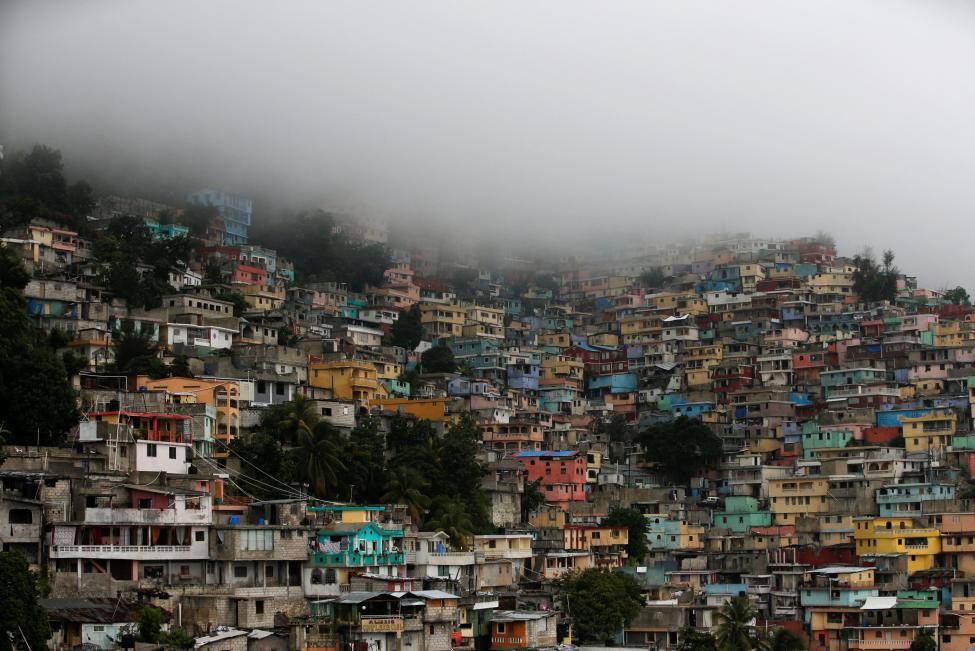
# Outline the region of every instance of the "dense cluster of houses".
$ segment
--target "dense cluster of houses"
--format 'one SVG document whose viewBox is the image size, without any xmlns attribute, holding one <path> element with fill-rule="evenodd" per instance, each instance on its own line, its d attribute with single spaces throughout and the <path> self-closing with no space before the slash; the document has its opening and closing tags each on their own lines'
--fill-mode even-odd
<svg viewBox="0 0 975 651">
<path fill-rule="evenodd" d="M 645 606 L 619 633 L 617 643 L 659 649 L 676 648 L 683 628 L 709 629 L 728 598 L 746 594 L 758 608 L 760 625 L 791 627 L 815 650 L 907 649 L 922 630 L 934 632 L 942 650 L 965 650 L 975 644 L 975 513 L 967 499 L 975 449 L 975 311 L 899 275 L 896 300 L 866 305 L 855 292 L 854 267 L 825 237 L 778 241 L 741 234 L 711 237 L 698 242 L 544 261 L 509 257 L 489 265 L 467 258 L 472 283 L 461 292 L 449 280 L 458 265 L 424 244 L 399 245 L 380 222 L 343 223 L 345 234 L 390 246 L 394 262 L 381 285 L 355 293 L 342 283 L 295 284 L 295 268 L 271 250 L 248 242 L 249 202 L 212 191 L 228 214 L 198 253 L 229 271 L 221 284 L 205 283 L 202 265 L 175 271 L 161 308 L 131 311 L 100 287 L 90 272 L 91 241 L 41 220 L 5 238 L 35 273 L 25 293 L 36 326 L 72 332 L 71 348 L 90 362 L 77 380 L 82 418 L 70 448 L 11 447 L 0 471 L 0 545 L 24 554 L 50 585 L 49 608 L 57 646 L 86 642 L 111 649 L 136 604 L 153 603 L 170 614 L 170 623 L 199 635 L 198 648 L 417 650 L 544 648 L 571 641 L 572 618 L 552 587 L 554 579 L 593 567 L 630 573 L 645 590 Z M 281 499 L 253 501 L 236 485 L 241 469 L 228 444 L 258 424 L 262 411 L 302 395 L 320 417 L 347 433 L 361 417 L 426 419 L 443 428 L 463 413 L 474 414 L 483 435 L 484 489 L 498 533 L 476 536 L 459 549 L 443 531 L 422 531 L 402 506 L 355 504 L 312 501 L 283 487 Z M 633 432 L 682 416 L 703 421 L 722 440 L 724 456 L 688 483 L 676 486 L 646 457 Z M 113 335 L 124 321 L 150 337 L 164 359 L 187 356 L 195 377 L 151 377 L 105 373 L 114 358 Z M 629 528 L 602 522 L 624 507 L 643 513 L 648 555 L 628 559 Z M 412 306 L 419 306 L 424 340 L 413 350 L 388 345 L 391 328 Z M 155 238 L 179 236 L 179 224 L 160 225 L 158 203 L 115 200 L 116 209 L 144 217 Z M 424 350 L 448 346 L 458 370 L 428 374 L 419 364 Z M 529 484 L 542 493 L 542 503 L 525 514 L 521 501 Z M 245 297 L 243 313 L 222 296 L 229 289 Z M 609 434 L 614 420 L 626 435 Z"/>
</svg>

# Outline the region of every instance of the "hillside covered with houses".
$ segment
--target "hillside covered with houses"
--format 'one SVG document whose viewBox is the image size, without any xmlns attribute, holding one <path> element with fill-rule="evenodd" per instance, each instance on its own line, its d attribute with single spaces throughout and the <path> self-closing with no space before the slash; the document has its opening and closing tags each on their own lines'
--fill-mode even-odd
<svg viewBox="0 0 975 651">
<path fill-rule="evenodd" d="M 100 193 L 83 182 L 67 184 L 57 151 L 39 147 L 6 160 L 0 178 L 0 437 L 0 551 L 15 553 L 35 576 L 42 621 L 24 636 L 63 650 L 85 643 L 111 649 L 157 613 L 165 636 L 147 642 L 208 649 L 291 649 L 341 651 L 501 651 L 587 644 L 663 649 L 737 649 L 791 639 L 813 650 L 919 649 L 968 650 L 975 636 L 975 310 L 964 288 L 926 289 L 896 265 L 894 253 L 842 255 L 826 233 L 780 239 L 728 232 L 681 243 L 630 243 L 625 249 L 555 251 L 522 243 L 503 250 L 411 231 L 377 215 L 310 210 L 263 224 L 252 199 L 216 189 L 198 189 L 171 203 Z"/>
</svg>

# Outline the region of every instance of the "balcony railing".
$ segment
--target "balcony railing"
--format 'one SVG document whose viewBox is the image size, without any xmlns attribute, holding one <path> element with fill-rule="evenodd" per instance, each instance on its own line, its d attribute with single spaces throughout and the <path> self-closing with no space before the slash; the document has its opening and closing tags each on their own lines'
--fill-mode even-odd
<svg viewBox="0 0 975 651">
<path fill-rule="evenodd" d="M 909 649 L 913 640 L 905 639 L 891 639 L 880 638 L 874 639 L 849 640 L 849 649 Z"/>
<path fill-rule="evenodd" d="M 505 647 L 523 647 L 527 645 L 524 637 L 516 636 L 492 636 L 491 640 L 492 646 Z"/>
<path fill-rule="evenodd" d="M 309 558 L 314 565 L 346 567 L 390 565 L 402 565 L 406 562 L 404 553 L 396 553 L 374 554 L 342 552 L 338 553 L 312 553 Z"/>
<path fill-rule="evenodd" d="M 178 557 L 194 554 L 198 555 L 202 558 L 206 558 L 208 553 L 206 544 L 198 545 L 154 545 L 150 546 L 136 545 L 55 545 L 51 547 L 51 558 L 103 558 L 126 557 L 149 557 L 153 559 L 163 559 L 174 556 Z"/>
</svg>

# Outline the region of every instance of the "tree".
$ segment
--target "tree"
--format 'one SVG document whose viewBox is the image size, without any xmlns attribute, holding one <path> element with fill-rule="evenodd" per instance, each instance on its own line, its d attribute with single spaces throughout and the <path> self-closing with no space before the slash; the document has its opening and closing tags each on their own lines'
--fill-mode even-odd
<svg viewBox="0 0 975 651">
<path fill-rule="evenodd" d="M 50 635 L 50 630 L 46 611 L 38 604 L 39 592 L 36 578 L 29 570 L 29 566 L 24 556 L 18 552 L 0 552 L 0 633 L 0 651 L 9 651 L 15 648 L 22 648 L 20 642 L 25 641 L 33 649 L 45 649 Z M 15 636 L 13 643 L 8 634 Z"/>
<path fill-rule="evenodd" d="M 936 639 L 930 629 L 922 628 L 917 634 L 910 646 L 910 651 L 936 651 L 937 647 Z"/>
<path fill-rule="evenodd" d="M 717 629 L 716 638 L 720 651 L 751 651 L 753 644 L 752 627 L 758 612 L 746 596 L 736 596 L 725 603 L 717 614 Z"/>
<path fill-rule="evenodd" d="M 350 432 L 348 439 L 344 441 L 341 455 L 345 468 L 340 485 L 356 485 L 355 497 L 363 503 L 374 503 L 380 500 L 385 487 L 386 471 L 384 462 L 385 448 L 384 434 L 380 431 L 378 420 L 369 416 L 358 418 L 355 428 Z"/>
<path fill-rule="evenodd" d="M 544 503 L 544 495 L 540 489 L 541 481 L 541 477 L 539 479 L 525 483 L 521 499 L 522 515 L 522 522 L 528 522 L 530 515 L 539 509 Z"/>
<path fill-rule="evenodd" d="M 643 559 L 650 550 L 646 538 L 646 518 L 638 510 L 625 508 L 613 511 L 603 520 L 602 524 L 612 526 L 627 526 L 628 534 L 627 555 L 630 563 L 642 564 Z"/>
<path fill-rule="evenodd" d="M 129 320 L 122 320 L 120 329 L 113 333 L 113 338 L 115 342 L 115 353 L 114 368 L 117 372 L 145 374 L 155 378 L 164 377 L 166 373 L 166 366 L 160 358 L 158 352 L 158 345 L 152 341 L 150 334 L 136 331 L 133 322 Z"/>
<path fill-rule="evenodd" d="M 283 497 L 289 490 L 285 487 L 295 483 L 295 470 L 293 460 L 285 453 L 276 437 L 264 431 L 257 431 L 247 436 L 237 437 L 230 442 L 231 453 L 241 460 L 241 474 L 237 481 L 243 491 L 260 499 L 274 499 Z"/>
<path fill-rule="evenodd" d="M 137 626 L 139 638 L 141 642 L 150 643 L 157 643 L 160 637 L 162 624 L 165 622 L 165 617 L 162 611 L 158 608 L 151 606 L 145 606 L 139 613 L 137 619 Z"/>
<path fill-rule="evenodd" d="M 557 590 L 563 602 L 563 607 L 574 622 L 574 631 L 578 639 L 583 643 L 605 644 L 622 631 L 623 627 L 637 615 L 644 602 L 640 586 L 631 576 L 621 573 L 609 572 L 603 569 L 591 568 L 567 576 L 557 583 Z"/>
<path fill-rule="evenodd" d="M 641 273 L 639 279 L 642 286 L 648 289 L 657 289 L 662 288 L 667 278 L 666 275 L 660 267 L 653 267 L 645 270 Z"/>
<path fill-rule="evenodd" d="M 422 339 L 423 333 L 421 319 L 421 311 L 418 304 L 414 304 L 409 310 L 401 311 L 397 320 L 393 323 L 390 333 L 390 340 L 392 345 L 401 347 L 410 351 L 414 350 Z"/>
<path fill-rule="evenodd" d="M 711 463 L 719 459 L 723 451 L 721 439 L 699 420 L 681 416 L 676 419 L 651 426 L 641 434 L 641 442 L 645 450 L 645 457 L 649 461 L 658 463 L 663 471 L 675 482 L 684 483 Z"/>
<path fill-rule="evenodd" d="M 322 499 L 337 487 L 340 474 L 345 467 L 339 454 L 338 440 L 340 436 L 337 430 L 328 422 L 319 422 L 311 431 L 304 429 L 299 431 L 299 446 L 292 451 L 299 475 L 309 485 L 311 494 Z"/>
<path fill-rule="evenodd" d="M 878 265 L 871 252 L 867 249 L 854 257 L 853 264 L 856 268 L 852 275 L 853 283 L 853 289 L 863 302 L 869 303 L 895 300 L 897 293 L 897 279 L 900 271 L 893 265 L 894 253 L 889 249 L 884 252 L 881 265 Z"/>
<path fill-rule="evenodd" d="M 957 305 L 970 305 L 971 303 L 969 294 L 963 287 L 958 286 L 953 289 L 947 290 L 943 296 L 945 301 Z"/>
<path fill-rule="evenodd" d="M 429 373 L 451 373 L 455 371 L 457 367 L 454 359 L 454 355 L 450 348 L 444 345 L 438 345 L 427 350 L 422 354 L 420 364 L 424 372 Z"/>
<path fill-rule="evenodd" d="M 442 496 L 434 502 L 430 518 L 425 525 L 424 530 L 441 530 L 449 536 L 452 544 L 459 549 L 466 549 L 470 538 L 474 532 L 474 524 L 464 502 L 459 499 Z"/>
<path fill-rule="evenodd" d="M 216 207 L 208 205 L 192 204 L 188 204 L 183 210 L 181 217 L 182 223 L 188 227 L 193 235 L 200 237 L 205 237 L 211 221 L 220 217 L 219 211 Z"/>
<path fill-rule="evenodd" d="M 184 354 L 177 354 L 173 359 L 169 366 L 169 376 L 190 378 L 194 377 L 192 370 L 189 363 L 189 358 Z"/>
<path fill-rule="evenodd" d="M 171 628 L 169 631 L 161 633 L 157 642 L 170 649 L 177 649 L 182 650 L 194 648 L 195 639 L 181 628 Z"/>
<path fill-rule="evenodd" d="M 678 651 L 718 651 L 717 643 L 714 637 L 711 633 L 704 631 L 700 631 L 690 626 L 685 626 L 679 632 L 678 636 L 679 640 Z"/>
<path fill-rule="evenodd" d="M 315 403 L 305 395 L 299 394 L 292 400 L 276 406 L 264 414 L 262 421 L 262 426 L 275 432 L 284 445 L 297 445 L 304 433 L 311 433 L 313 429 L 319 422 L 319 418 L 315 410 Z"/>
<path fill-rule="evenodd" d="M 22 291 L 30 278 L 21 261 L 11 249 L 0 247 L 0 397 L 0 423 L 11 433 L 6 437 L 8 444 L 28 444 L 57 445 L 62 441 L 66 432 L 77 423 L 76 395 L 71 385 L 63 361 L 51 346 L 50 339 L 42 332 L 32 327 L 27 315 L 27 303 Z"/>
<path fill-rule="evenodd" d="M 380 499 L 382 503 L 405 505 L 414 523 L 419 523 L 423 520 L 424 512 L 430 504 L 430 499 L 423 493 L 429 486 L 429 481 L 413 467 L 399 466 L 390 471 L 384 487 L 384 492 Z"/>
<path fill-rule="evenodd" d="M 362 291 L 366 285 L 378 286 L 384 281 L 384 273 L 391 265 L 389 253 L 385 246 L 374 244 L 365 244 L 350 240 L 347 234 L 337 227 L 335 217 L 322 211 L 315 211 L 265 220 L 257 224 L 253 233 L 253 239 L 277 251 L 279 255 L 293 261 L 301 281 L 346 281 L 353 291 Z M 302 237 L 295 237 L 294 233 L 300 233 Z"/>
<path fill-rule="evenodd" d="M 801 638 L 788 629 L 779 627 L 775 629 L 773 633 L 768 638 L 766 645 L 769 651 L 806 651 L 806 646 Z"/>
</svg>

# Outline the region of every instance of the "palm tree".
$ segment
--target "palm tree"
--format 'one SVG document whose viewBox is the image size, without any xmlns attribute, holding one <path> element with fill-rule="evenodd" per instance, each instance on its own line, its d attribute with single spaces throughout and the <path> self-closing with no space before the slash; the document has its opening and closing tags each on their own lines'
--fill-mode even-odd
<svg viewBox="0 0 975 651">
<path fill-rule="evenodd" d="M 414 523 L 419 523 L 425 510 L 430 505 L 430 499 L 423 492 L 430 484 L 416 468 L 405 466 L 398 466 L 390 471 L 388 478 L 383 488 L 384 492 L 380 499 L 383 503 L 405 505 Z"/>
<path fill-rule="evenodd" d="M 444 498 L 438 502 L 435 514 L 427 523 L 426 529 L 441 530 L 448 534 L 453 545 L 458 549 L 466 549 L 468 541 L 474 530 L 473 522 L 464 503 L 456 498 Z"/>
<path fill-rule="evenodd" d="M 304 395 L 299 394 L 295 396 L 294 400 L 282 405 L 283 410 L 276 424 L 279 434 L 292 442 L 300 440 L 302 432 L 310 433 L 319 421 L 318 417 L 315 412 L 314 403 Z"/>
<path fill-rule="evenodd" d="M 339 433 L 330 424 L 323 422 L 310 429 L 304 428 L 299 431 L 299 445 L 295 450 L 297 467 L 309 485 L 313 494 L 320 498 L 324 497 L 329 489 L 337 487 L 339 479 L 339 473 L 345 470 L 337 444 Z"/>
<path fill-rule="evenodd" d="M 717 613 L 718 623 L 716 637 L 720 651 L 752 651 L 752 623 L 757 615 L 757 611 L 746 596 L 738 596 L 729 600 Z"/>
<path fill-rule="evenodd" d="M 806 651 L 806 646 L 801 638 L 788 629 L 779 627 L 775 629 L 770 635 L 767 631 L 756 636 L 756 641 L 755 648 L 761 651 Z"/>
</svg>

